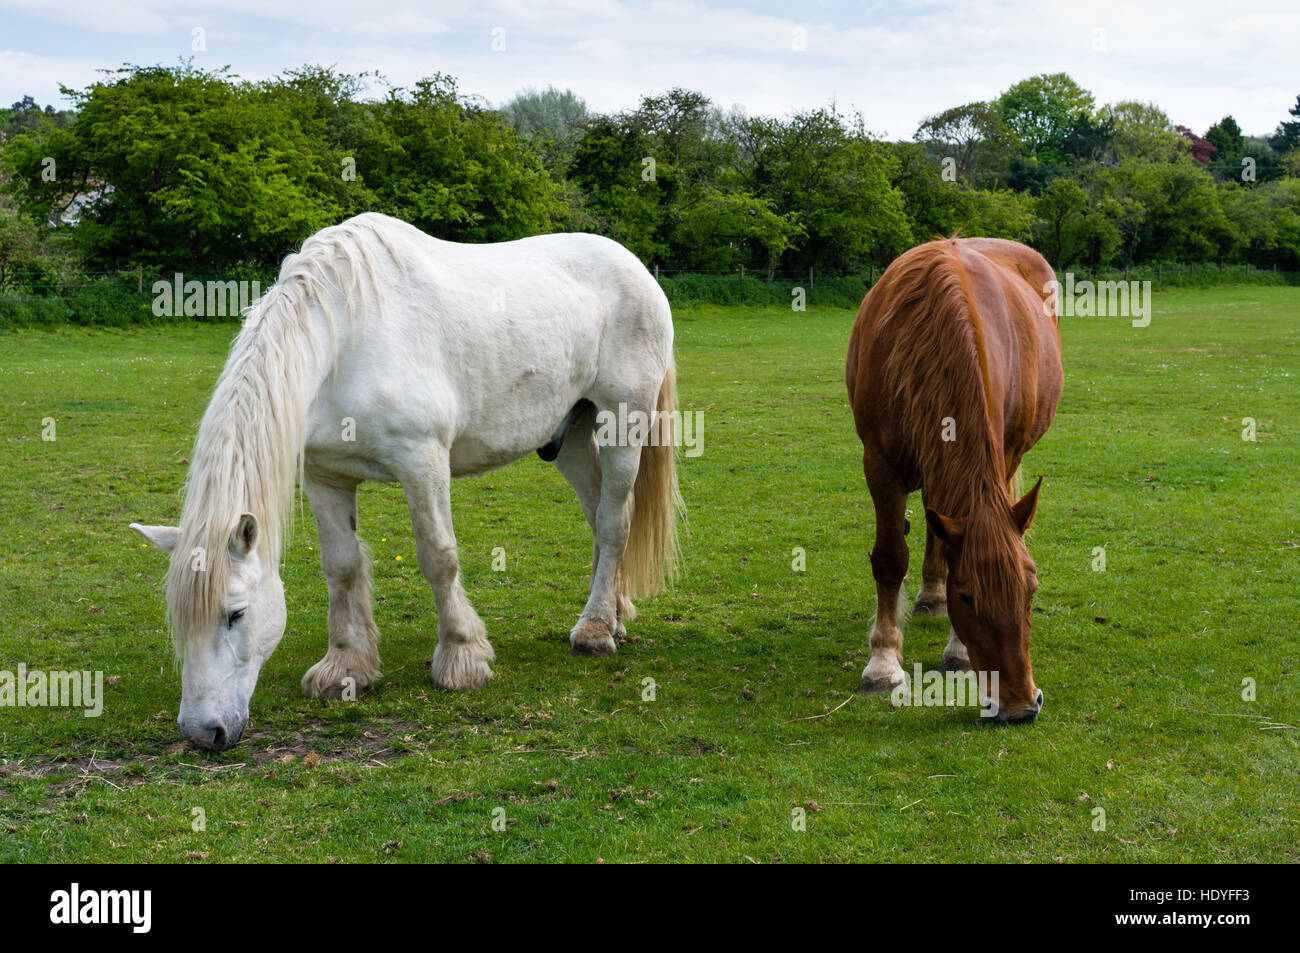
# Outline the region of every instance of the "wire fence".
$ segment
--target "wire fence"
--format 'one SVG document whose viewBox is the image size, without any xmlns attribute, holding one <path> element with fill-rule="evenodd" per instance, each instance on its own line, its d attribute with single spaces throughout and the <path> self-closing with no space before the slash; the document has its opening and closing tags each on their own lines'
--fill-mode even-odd
<svg viewBox="0 0 1300 953">
<path fill-rule="evenodd" d="M 224 271 L 149 271 L 139 268 L 116 271 L 0 271 L 0 294 L 57 292 L 109 285 L 148 294 L 160 282 L 173 286 L 178 277 L 184 283 L 195 281 L 202 283 L 240 281 L 258 282 L 265 289 L 277 279 L 278 268 L 263 271 L 247 268 Z M 1201 262 L 1197 263 L 1158 263 L 1105 267 L 1081 266 L 1057 270 L 1058 277 L 1070 273 L 1077 279 L 1115 280 L 1143 279 L 1157 281 L 1222 277 L 1292 284 L 1300 283 L 1300 271 L 1281 268 L 1277 265 L 1262 267 L 1243 263 Z M 756 269 L 744 266 L 725 269 L 705 269 L 653 264 L 645 266 L 660 281 L 683 279 L 733 279 L 739 284 L 751 282 L 776 283 L 802 283 L 814 287 L 821 281 L 852 279 L 874 284 L 884 269 L 871 263 L 853 271 L 822 270 L 814 266 L 799 271 Z"/>
<path fill-rule="evenodd" d="M 187 320 L 220 322 L 234 320 L 276 281 L 277 271 L 246 268 L 219 272 L 158 272 L 141 269 L 118 271 L 0 272 L 0 329 L 64 324 L 119 327 Z M 703 305 L 739 305 L 800 311 L 813 307 L 855 309 L 883 272 L 881 266 L 869 265 L 853 273 L 823 273 L 814 267 L 800 272 L 746 269 L 703 271 L 652 264 L 648 266 L 675 309 Z M 1278 268 L 1260 268 L 1250 265 L 1213 262 L 1188 264 L 1168 263 L 1098 269 L 1068 269 L 1056 273 L 1063 287 L 1078 287 L 1083 282 L 1150 282 L 1152 289 L 1225 285 L 1300 285 L 1300 272 Z"/>
</svg>

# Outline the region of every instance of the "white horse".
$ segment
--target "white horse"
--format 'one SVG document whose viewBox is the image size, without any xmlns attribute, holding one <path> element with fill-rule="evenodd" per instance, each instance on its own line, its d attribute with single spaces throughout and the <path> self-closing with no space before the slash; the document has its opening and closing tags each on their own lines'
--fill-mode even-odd
<svg viewBox="0 0 1300 953">
<path fill-rule="evenodd" d="M 379 678 L 378 632 L 371 613 L 369 556 L 356 534 L 356 487 L 364 480 L 402 483 L 416 535 L 419 567 L 434 591 L 439 627 L 431 677 L 440 689 L 478 689 L 490 678 L 494 652 L 461 584 L 450 502 L 450 477 L 484 472 L 536 450 L 570 481 L 595 538 L 589 599 L 569 638 L 575 655 L 608 656 L 635 613 L 630 599 L 661 590 L 675 571 L 677 491 L 674 439 L 665 423 L 676 419 L 672 320 L 666 297 L 638 259 L 612 240 L 585 234 L 548 235 L 499 244 L 467 245 L 435 240 L 402 221 L 368 213 L 317 233 L 283 263 L 277 283 L 249 310 L 198 430 L 179 527 L 130 525 L 171 555 L 166 595 L 177 655 L 183 660 L 180 731 L 199 747 L 220 750 L 239 741 L 260 669 L 283 635 L 287 610 L 278 566 L 296 478 L 300 478 L 317 522 L 322 565 L 329 587 L 328 652 L 301 680 L 309 697 L 335 697 L 365 688 Z M 621 413 L 661 421 L 658 430 L 633 429 L 623 442 L 595 438 L 597 416 Z"/>
</svg>

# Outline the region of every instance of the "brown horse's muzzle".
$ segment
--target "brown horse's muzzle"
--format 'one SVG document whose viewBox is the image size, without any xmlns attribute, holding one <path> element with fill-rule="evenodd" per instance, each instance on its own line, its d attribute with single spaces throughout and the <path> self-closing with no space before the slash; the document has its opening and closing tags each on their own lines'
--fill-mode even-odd
<svg viewBox="0 0 1300 953">
<path fill-rule="evenodd" d="M 1042 709 L 1044 702 L 1044 694 L 1040 688 L 1036 693 L 1033 705 L 1027 708 L 1016 710 L 1001 709 L 991 720 L 1003 724 L 1016 724 L 1032 722 Z"/>
</svg>

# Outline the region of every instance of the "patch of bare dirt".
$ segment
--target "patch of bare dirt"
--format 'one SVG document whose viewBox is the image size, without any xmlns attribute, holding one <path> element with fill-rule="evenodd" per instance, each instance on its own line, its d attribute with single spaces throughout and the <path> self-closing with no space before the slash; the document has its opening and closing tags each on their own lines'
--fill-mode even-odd
<svg viewBox="0 0 1300 953">
<path fill-rule="evenodd" d="M 337 727 L 312 717 L 302 729 L 288 733 L 260 730 L 249 731 L 225 757 L 237 760 L 217 760 L 180 740 L 156 754 L 143 753 L 131 758 L 103 759 L 95 755 L 22 758 L 0 762 L 0 781 L 10 777 L 35 779 L 72 773 L 51 787 L 57 793 L 75 792 L 93 783 L 103 783 L 120 790 L 158 779 L 155 765 L 166 757 L 168 767 L 183 767 L 218 774 L 272 764 L 290 764 L 300 761 L 308 767 L 342 761 L 360 764 L 383 765 L 411 754 L 414 735 L 424 729 L 410 721 L 387 721 L 363 727 L 358 735 L 343 739 L 335 737 Z M 192 757 L 177 761 L 174 756 L 187 754 Z"/>
</svg>

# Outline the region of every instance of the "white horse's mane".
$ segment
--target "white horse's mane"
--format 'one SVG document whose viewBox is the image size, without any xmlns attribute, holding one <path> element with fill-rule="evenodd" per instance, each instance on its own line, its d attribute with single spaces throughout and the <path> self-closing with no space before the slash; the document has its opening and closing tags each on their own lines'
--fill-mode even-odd
<svg viewBox="0 0 1300 953">
<path fill-rule="evenodd" d="M 294 481 L 302 472 L 307 410 L 338 355 L 337 310 L 341 304 L 346 320 L 353 321 L 363 308 L 382 306 L 373 255 L 383 253 L 399 264 L 401 260 L 377 226 L 377 220 L 364 215 L 314 235 L 283 262 L 277 283 L 249 308 L 200 425 L 191 459 L 177 544 L 171 558 L 167 584 L 167 599 L 175 649 L 180 657 L 189 638 L 210 631 L 230 581 L 229 542 L 242 514 L 250 513 L 258 520 L 258 551 L 265 571 L 275 572 L 291 517 Z M 312 316 L 312 304 L 324 317 L 326 335 Z"/>
</svg>

